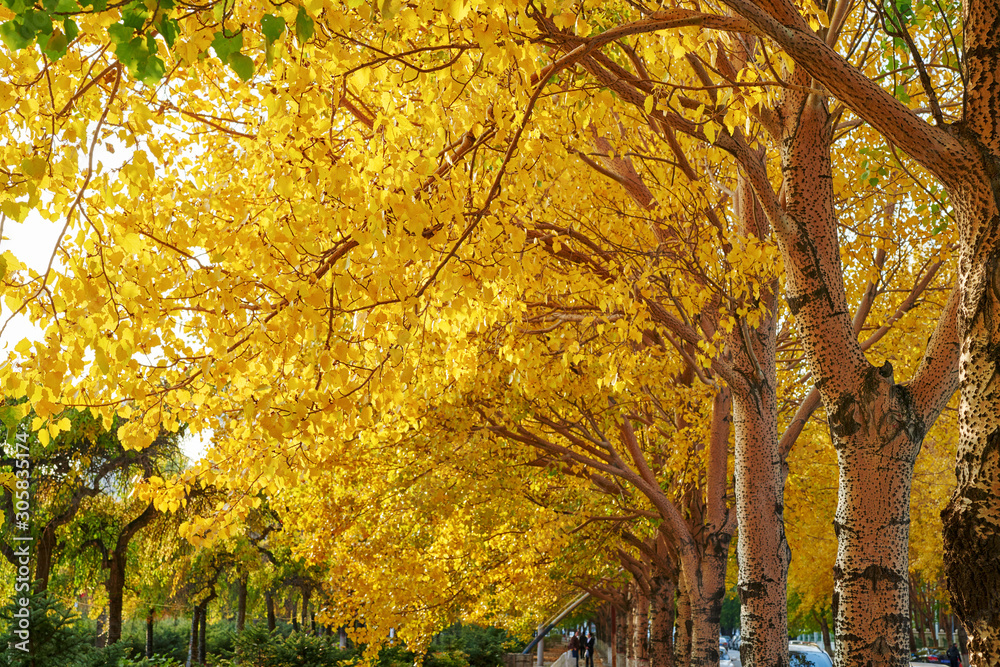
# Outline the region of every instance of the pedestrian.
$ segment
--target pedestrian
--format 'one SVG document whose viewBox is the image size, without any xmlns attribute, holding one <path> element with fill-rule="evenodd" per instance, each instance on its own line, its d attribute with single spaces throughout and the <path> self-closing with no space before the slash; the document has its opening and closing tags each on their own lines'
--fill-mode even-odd
<svg viewBox="0 0 1000 667">
<path fill-rule="evenodd" d="M 954 642 L 948 650 L 946 654 L 949 660 L 950 667 L 959 667 L 960 663 L 960 654 L 955 643 Z"/>
<path fill-rule="evenodd" d="M 594 667 L 594 661 L 595 637 L 588 627 L 585 641 L 586 651 L 586 658 L 585 667 Z"/>
<path fill-rule="evenodd" d="M 575 631 L 573 631 L 570 638 L 569 645 L 573 661 L 574 667 L 579 667 L 579 653 L 581 649 L 581 642 Z"/>
</svg>

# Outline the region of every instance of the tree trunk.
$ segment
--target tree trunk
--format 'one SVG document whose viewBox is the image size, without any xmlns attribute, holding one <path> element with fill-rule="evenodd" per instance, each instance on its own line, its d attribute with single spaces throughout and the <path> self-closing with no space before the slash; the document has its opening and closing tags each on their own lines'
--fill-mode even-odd
<svg viewBox="0 0 1000 667">
<path fill-rule="evenodd" d="M 632 642 L 634 646 L 634 667 L 649 667 L 649 651 L 648 642 L 649 620 L 649 599 L 640 586 L 636 584 L 632 609 Z"/>
<path fill-rule="evenodd" d="M 837 616 L 834 623 L 836 664 L 906 664 L 908 656 L 908 553 L 909 503 L 913 466 L 925 433 L 946 404 L 954 385 L 954 316 L 957 300 L 952 296 L 929 344 L 923 362 L 909 385 L 896 385 L 891 364 L 876 368 L 867 361 L 849 315 L 839 254 L 830 157 L 832 126 L 824 100 L 801 92 L 789 92 L 782 105 L 783 124 L 782 159 L 784 210 L 777 238 L 785 260 L 787 302 L 826 411 L 840 470 L 838 503 L 834 523 L 838 546 L 834 575 Z M 809 86 L 809 75 L 796 68 L 793 81 Z"/>
<path fill-rule="evenodd" d="M 273 597 L 270 591 L 265 591 L 265 598 L 267 618 L 268 630 L 272 633 L 276 628 L 276 624 L 275 609 Z"/>
<path fill-rule="evenodd" d="M 962 177 L 947 184 L 948 173 L 954 174 L 956 163 L 949 159 L 949 172 L 942 175 L 954 203 L 960 234 L 958 277 L 962 298 L 958 321 L 961 344 L 960 369 L 959 436 L 956 470 L 958 485 L 944 512 L 945 569 L 953 607 L 969 634 L 970 663 L 979 667 L 1000 665 L 1000 465 L 1000 391 L 997 384 L 1000 371 L 1000 171 L 1000 130 L 997 123 L 997 108 L 1000 101 L 997 30 L 1000 23 L 1000 4 L 994 0 L 979 2 L 963 0 L 963 60 L 965 91 L 959 136 L 972 163 Z"/>
<path fill-rule="evenodd" d="M 241 632 L 244 630 L 245 624 L 247 597 L 247 583 L 246 579 L 242 579 L 237 583 L 238 589 L 237 611 L 236 622 L 236 628 L 237 632 Z"/>
<path fill-rule="evenodd" d="M 674 667 L 673 642 L 674 616 L 674 601 L 676 590 L 676 571 L 672 578 L 669 574 L 655 569 L 650 581 L 650 611 L 652 618 L 649 643 L 649 667 Z"/>
<path fill-rule="evenodd" d="M 688 595 L 684 577 L 680 577 L 678 584 L 677 615 L 677 628 L 675 650 L 675 662 L 678 667 L 690 667 L 691 661 L 691 651 L 692 629 L 690 596 Z"/>
<path fill-rule="evenodd" d="M 783 492 L 784 482 L 777 427 L 776 327 L 778 283 L 775 279 L 761 287 L 760 304 L 765 310 L 759 325 L 751 328 L 742 316 L 729 337 L 727 348 L 731 352 L 733 366 L 742 381 L 732 385 L 732 415 L 735 439 L 734 471 L 736 508 L 739 530 L 737 545 L 738 576 L 737 587 L 741 603 L 741 660 L 743 667 L 761 667 L 788 663 L 787 601 L 787 574 L 789 555 L 783 520 Z M 740 233 L 763 240 L 770 236 L 770 228 L 749 181 L 742 174 L 738 179 L 734 216 Z"/>
<path fill-rule="evenodd" d="M 115 644 L 121 639 L 123 606 L 123 599 L 125 580 L 125 553 L 119 553 L 115 551 L 110 554 L 110 563 L 109 573 L 106 583 L 109 604 L 108 625 L 108 645 Z"/>
<path fill-rule="evenodd" d="M 96 638 L 95 645 L 98 649 L 107 646 L 107 630 L 106 626 L 108 614 L 107 608 L 105 607 L 98 618 L 96 626 Z"/>
<path fill-rule="evenodd" d="M 953 607 L 969 634 L 970 662 L 977 667 L 1000 666 L 1000 487 L 1000 392 L 997 388 L 997 375 L 1000 371 L 1000 247 L 997 239 L 1000 203 L 1000 144 L 985 146 L 977 143 L 990 178 L 971 184 L 962 199 L 953 191 L 960 228 L 978 231 L 962 237 L 958 279 L 964 293 L 959 320 L 962 342 L 959 414 L 959 440 L 956 470 L 958 485 L 944 512 L 945 566 Z M 996 49 L 995 31 L 999 13 L 996 3 L 986 2 L 977 12 L 980 32 L 992 23 L 993 36 L 984 40 L 979 48 L 992 53 L 994 74 L 983 80 L 994 79 L 991 92 L 994 98 L 1000 97 L 995 77 Z"/>
<path fill-rule="evenodd" d="M 192 618 L 189 638 L 188 655 L 186 663 L 186 667 L 191 667 L 198 662 L 197 656 L 198 646 L 199 615 L 201 610 L 200 605 L 195 605 L 192 612 Z"/>
<path fill-rule="evenodd" d="M 152 658 L 154 649 L 154 611 L 152 607 L 150 607 L 147 612 L 146 621 L 146 632 L 145 653 L 145 657 Z"/>
<path fill-rule="evenodd" d="M 52 564 L 52 555 L 55 547 L 56 539 L 55 532 L 56 528 L 51 523 L 45 526 L 35 546 L 35 577 L 33 589 L 36 594 L 47 590 Z"/>
<path fill-rule="evenodd" d="M 725 589 L 725 574 L 728 557 L 728 538 L 724 544 L 708 544 L 709 551 L 703 555 L 696 583 L 702 584 L 695 594 L 690 594 L 691 636 L 691 667 L 710 667 L 719 665 L 719 622 Z"/>
<path fill-rule="evenodd" d="M 628 620 L 628 632 L 626 644 L 626 667 L 637 667 L 637 655 L 638 653 L 636 624 L 638 615 L 637 610 L 638 603 L 637 596 L 637 584 L 633 581 L 629 583 L 627 599 L 628 611 L 626 615 Z"/>
<path fill-rule="evenodd" d="M 826 610 L 823 610 L 819 615 L 819 623 L 823 639 L 824 649 L 829 655 L 833 655 L 833 650 L 831 645 L 830 630 L 826 614 Z"/>
<path fill-rule="evenodd" d="M 308 634 L 311 630 L 315 634 L 315 625 L 310 623 L 309 607 L 310 593 L 308 588 L 303 588 L 302 593 L 301 618 L 302 620 L 303 632 Z"/>
<path fill-rule="evenodd" d="M 150 502 L 140 514 L 135 517 L 123 528 L 115 542 L 114 548 L 109 551 L 107 561 L 109 569 L 109 575 L 106 584 L 110 608 L 108 628 L 108 641 L 110 645 L 116 643 L 121 639 L 123 596 L 129 543 L 136 533 L 150 523 L 156 514 L 155 506 Z"/>
<path fill-rule="evenodd" d="M 347 648 L 347 636 L 346 629 L 343 625 L 338 630 L 338 644 L 339 648 L 343 650 Z"/>
<path fill-rule="evenodd" d="M 206 633 L 207 625 L 207 613 L 208 601 L 204 601 L 201 606 L 201 611 L 199 615 L 198 646 L 198 662 L 202 665 L 206 665 L 207 653 Z"/>
<path fill-rule="evenodd" d="M 626 600 L 624 608 L 619 608 L 617 615 L 616 642 L 615 648 L 617 659 L 618 667 L 628 667 L 629 623 L 629 604 L 626 596 Z"/>
</svg>

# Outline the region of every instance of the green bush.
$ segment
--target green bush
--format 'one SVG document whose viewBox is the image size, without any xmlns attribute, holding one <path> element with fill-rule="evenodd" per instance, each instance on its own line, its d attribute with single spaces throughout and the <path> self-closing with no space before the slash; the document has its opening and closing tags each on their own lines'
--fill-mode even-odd
<svg viewBox="0 0 1000 667">
<path fill-rule="evenodd" d="M 161 656 L 182 664 L 186 661 L 189 643 L 190 631 L 190 622 L 188 618 L 185 622 L 169 622 L 161 621 L 154 624 L 153 645 L 154 656 Z M 145 653 L 145 624 L 144 619 L 142 623 L 135 622 L 127 624 L 123 634 L 122 643 L 130 648 L 132 656 L 142 657 Z"/>
<path fill-rule="evenodd" d="M 449 651 L 442 651 L 430 652 L 425 658 L 424 667 L 470 667 L 470 663 L 468 659 L 468 655 L 462 650 L 451 650 Z"/>
<path fill-rule="evenodd" d="M 471 624 L 456 624 L 440 633 L 430 647 L 431 653 L 462 651 L 470 667 L 497 667 L 503 664 L 503 654 L 513 649 L 516 642 L 502 629 Z"/>
<path fill-rule="evenodd" d="M 353 651 L 340 649 L 331 637 L 319 637 L 294 632 L 287 636 L 283 636 L 277 631 L 271 633 L 263 626 L 248 626 L 242 633 L 234 635 L 234 660 L 220 659 L 212 663 L 221 667 L 238 664 L 242 667 L 342 667 L 346 663 L 353 663 L 358 655 Z"/>
<path fill-rule="evenodd" d="M 119 663 L 119 667 L 182 667 L 185 663 L 165 655 L 155 655 L 151 658 L 142 657 L 138 658 L 126 659 Z"/>
</svg>

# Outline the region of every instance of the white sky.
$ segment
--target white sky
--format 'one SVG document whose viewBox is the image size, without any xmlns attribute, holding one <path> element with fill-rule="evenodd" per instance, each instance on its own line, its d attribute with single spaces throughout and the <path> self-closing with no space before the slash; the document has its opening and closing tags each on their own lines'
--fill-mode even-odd
<svg viewBox="0 0 1000 667">
<path fill-rule="evenodd" d="M 62 223 L 51 223 L 31 213 L 22 224 L 9 219 L 4 222 L 3 237 L 0 241 L 0 252 L 10 250 L 24 263 L 39 272 L 44 271 L 48 263 L 62 227 Z M 25 316 L 19 315 L 8 324 L 0 339 L 0 357 L 6 356 L 22 339 L 41 340 L 41 330 L 30 323 Z M 182 452 L 193 462 L 201 458 L 207 450 L 208 442 L 212 434 L 207 432 L 199 435 L 189 434 L 181 442 Z M 0 301 L 0 321 L 5 322 L 10 315 L 10 310 Z"/>
</svg>

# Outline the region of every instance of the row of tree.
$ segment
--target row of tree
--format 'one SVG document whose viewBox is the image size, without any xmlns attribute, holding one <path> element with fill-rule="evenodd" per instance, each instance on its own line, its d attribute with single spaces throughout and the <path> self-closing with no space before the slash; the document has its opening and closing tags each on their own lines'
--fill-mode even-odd
<svg viewBox="0 0 1000 667">
<path fill-rule="evenodd" d="M 229 490 L 227 499 L 180 526 L 195 545 L 234 537 L 265 494 L 296 541 L 292 552 L 323 566 L 332 608 L 363 617 L 370 636 L 406 626 L 415 641 L 440 624 L 444 608 L 512 600 L 500 574 L 522 559 L 533 573 L 571 546 L 553 529 L 542 557 L 500 538 L 528 534 L 518 474 L 536 467 L 528 482 L 546 516 L 563 504 L 598 508 L 592 519 L 614 526 L 611 549 L 639 601 L 680 589 L 684 665 L 714 663 L 730 542 L 736 532 L 744 664 L 787 664 L 789 542 L 784 517 L 791 451 L 836 456 L 837 480 L 832 604 L 838 664 L 907 662 L 912 484 L 921 448 L 958 446 L 958 487 L 945 514 L 946 569 L 955 609 L 970 633 L 973 662 L 993 665 L 998 658 L 996 511 L 998 396 L 993 390 L 998 339 L 997 167 L 995 5 L 833 2 L 803 9 L 783 0 L 729 0 L 701 5 L 457 3 L 441 6 L 322 0 L 268 5 L 76 7 L 70 17 L 25 3 L 6 9 L 7 82 L 19 119 L 7 147 L 11 188 L 4 213 L 19 221 L 34 209 L 67 229 L 44 273 L 25 271 L 14 255 L 5 255 L 10 306 L 47 326 L 44 342 L 19 344 L 4 372 L 13 397 L 28 397 L 45 427 L 68 405 L 127 420 L 119 434 L 139 450 L 180 425 L 215 431 L 212 457 L 160 488 L 160 502 L 177 502 L 203 482 Z M 405 554 L 405 578 L 369 566 L 386 553 Z M 588 552 L 583 564 L 579 585 L 597 590 L 599 569 Z M 95 160 L 99 145 L 129 155 L 119 168 Z M 818 410 L 828 435 L 808 426 Z M 958 389 L 957 412 L 941 418 Z M 393 579 L 425 583 L 409 591 Z"/>
</svg>

